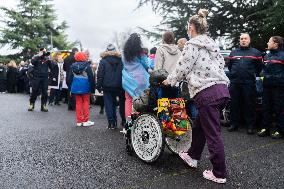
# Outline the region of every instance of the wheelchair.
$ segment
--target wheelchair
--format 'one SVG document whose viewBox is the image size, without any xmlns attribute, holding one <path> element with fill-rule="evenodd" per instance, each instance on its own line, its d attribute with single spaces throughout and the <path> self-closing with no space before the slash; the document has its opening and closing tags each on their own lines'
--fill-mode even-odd
<svg viewBox="0 0 284 189">
<path fill-rule="evenodd" d="M 158 97 L 155 102 L 151 102 L 146 98 L 149 98 L 149 94 L 141 97 L 139 101 L 143 103 L 142 107 L 135 104 L 137 99 L 133 99 L 133 106 L 136 111 L 132 113 L 130 122 L 128 122 L 125 126 L 126 131 L 124 135 L 126 142 L 126 150 L 129 155 L 135 155 L 144 162 L 151 163 L 159 159 L 162 155 L 166 146 L 172 153 L 177 154 L 181 152 L 186 151 L 190 148 L 192 140 L 192 121 L 186 112 L 185 101 L 183 98 L 172 98 Z"/>
</svg>

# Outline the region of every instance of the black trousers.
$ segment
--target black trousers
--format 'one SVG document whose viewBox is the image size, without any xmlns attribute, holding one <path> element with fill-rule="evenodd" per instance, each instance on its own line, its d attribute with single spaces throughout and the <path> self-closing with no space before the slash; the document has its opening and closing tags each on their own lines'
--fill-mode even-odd
<svg viewBox="0 0 284 189">
<path fill-rule="evenodd" d="M 48 78 L 42 77 L 36 77 L 31 80 L 32 92 L 30 98 L 30 103 L 35 103 L 37 96 L 41 94 L 41 105 L 45 105 L 47 103 L 48 93 L 47 95 L 48 85 Z"/>
<path fill-rule="evenodd" d="M 71 92 L 71 88 L 69 89 L 68 87 L 68 92 L 67 96 L 68 102 L 68 110 L 75 110 L 76 108 L 76 101 L 75 94 L 74 96 Z"/>
<path fill-rule="evenodd" d="M 284 134 L 284 87 L 264 87 L 263 90 L 263 101 L 262 128 L 264 128 L 270 130 L 272 127 L 273 118 L 272 120 L 273 115 L 275 115 L 276 128 L 274 129 L 282 134 Z"/>
<path fill-rule="evenodd" d="M 237 84 L 231 83 L 229 88 L 231 97 L 230 108 L 230 122 L 231 126 L 235 127 L 239 127 L 241 125 L 241 121 L 244 120 L 245 124 L 245 125 L 248 129 L 252 129 L 255 127 L 256 117 L 256 88 L 255 84 Z"/>
<path fill-rule="evenodd" d="M 6 79 L 0 79 L 0 92 L 6 92 L 7 88 L 5 87 L 7 87 L 7 83 Z"/>
</svg>

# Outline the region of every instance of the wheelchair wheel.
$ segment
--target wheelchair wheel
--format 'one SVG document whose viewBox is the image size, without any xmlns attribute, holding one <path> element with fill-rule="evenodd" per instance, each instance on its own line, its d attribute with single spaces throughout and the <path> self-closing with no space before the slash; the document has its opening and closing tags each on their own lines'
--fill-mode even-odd
<svg viewBox="0 0 284 189">
<path fill-rule="evenodd" d="M 169 150 L 175 154 L 177 154 L 184 151 L 189 151 L 187 150 L 191 147 L 192 137 L 192 122 L 190 119 L 190 129 L 184 134 L 180 136 L 165 136 L 165 141 L 167 146 Z"/>
<path fill-rule="evenodd" d="M 134 151 L 138 158 L 147 163 L 150 163 L 156 161 L 161 155 L 164 149 L 165 142 L 164 141 L 164 135 L 162 131 L 162 127 L 160 123 L 156 117 L 150 114 L 141 114 L 135 121 L 132 127 L 131 133 L 131 137 L 132 145 Z"/>
</svg>

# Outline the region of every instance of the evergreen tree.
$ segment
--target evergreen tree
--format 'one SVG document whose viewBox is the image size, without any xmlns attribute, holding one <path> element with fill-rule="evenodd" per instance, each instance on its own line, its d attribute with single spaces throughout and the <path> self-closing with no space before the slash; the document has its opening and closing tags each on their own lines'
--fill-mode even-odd
<svg viewBox="0 0 284 189">
<path fill-rule="evenodd" d="M 223 38 L 228 38 L 232 40 L 231 46 L 238 46 L 240 33 L 245 32 L 250 33 L 252 40 L 252 45 L 259 49 L 264 50 L 269 37 L 273 35 L 283 35 L 284 31 L 284 19 L 283 15 L 284 9 L 284 0 L 206 0 L 190 0 L 192 1 L 184 0 L 139 0 L 138 8 L 146 4 L 150 3 L 154 11 L 162 16 L 163 20 L 160 25 L 156 27 L 158 32 L 169 28 L 175 32 L 177 38 L 183 37 L 187 36 L 186 31 L 187 22 L 189 17 L 197 13 L 200 8 L 206 8 L 210 13 L 208 17 L 209 31 L 210 36 L 216 39 L 220 37 Z M 157 33 L 152 32 L 148 32 L 149 35 L 158 36 Z"/>
<path fill-rule="evenodd" d="M 51 2 L 53 0 L 19 0 L 19 4 L 18 4 L 16 9 L 11 9 L 4 7 L 0 7 L 0 9 L 4 14 L 5 16 L 3 21 L 5 25 L 0 31 L 0 45 L 3 46 L 8 44 L 12 49 L 18 49 L 21 51 L 13 56 L 17 58 L 25 56 L 30 50 L 33 52 L 37 52 L 39 46 L 47 47 L 52 42 L 54 47 L 60 49 L 69 49 L 71 44 L 67 42 L 67 35 L 64 34 L 64 32 L 67 27 L 66 21 L 56 25 L 56 16 L 55 11 Z"/>
</svg>

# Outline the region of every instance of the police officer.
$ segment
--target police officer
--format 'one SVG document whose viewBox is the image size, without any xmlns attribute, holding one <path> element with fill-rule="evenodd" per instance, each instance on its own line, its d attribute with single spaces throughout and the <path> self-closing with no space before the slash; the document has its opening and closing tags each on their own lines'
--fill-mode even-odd
<svg viewBox="0 0 284 189">
<path fill-rule="evenodd" d="M 282 138 L 284 134 L 284 61 L 283 42 L 283 38 L 280 36 L 272 36 L 267 43 L 269 52 L 264 58 L 265 67 L 264 69 L 263 92 L 263 105 L 262 128 L 258 134 L 260 136 L 265 136 L 269 135 L 271 131 L 271 137 L 275 139 Z M 272 116 L 274 113 L 275 115 L 276 129 L 271 130 Z"/>
<path fill-rule="evenodd" d="M 229 56 L 228 68 L 230 72 L 230 93 L 231 97 L 230 112 L 230 126 L 227 131 L 233 131 L 237 130 L 240 125 L 241 120 L 244 120 L 247 127 L 247 134 L 254 134 L 255 117 L 256 85 L 255 87 L 256 76 L 261 72 L 263 64 L 262 63 L 262 56 L 261 52 L 254 48 L 250 47 L 250 36 L 245 33 L 240 35 L 240 47 L 235 50 L 233 50 Z"/>
<path fill-rule="evenodd" d="M 48 68 L 52 69 L 53 65 L 50 59 L 49 58 L 50 53 L 47 53 L 45 48 L 40 48 L 40 49 L 39 53 L 32 58 L 31 62 L 34 67 L 33 73 L 33 77 L 31 80 L 32 92 L 30 98 L 30 105 L 28 109 L 28 111 L 32 111 L 34 110 L 35 102 L 37 97 L 41 92 L 41 111 L 45 112 L 49 112 L 46 106 L 48 96 L 47 92 L 48 88 Z"/>
</svg>

